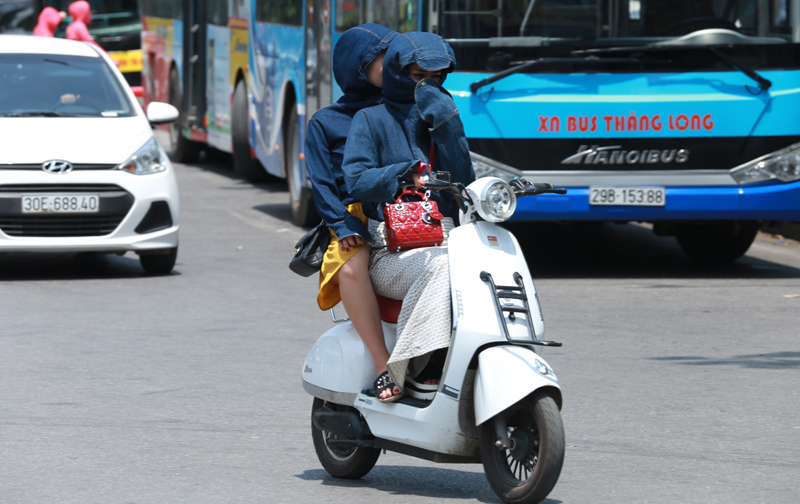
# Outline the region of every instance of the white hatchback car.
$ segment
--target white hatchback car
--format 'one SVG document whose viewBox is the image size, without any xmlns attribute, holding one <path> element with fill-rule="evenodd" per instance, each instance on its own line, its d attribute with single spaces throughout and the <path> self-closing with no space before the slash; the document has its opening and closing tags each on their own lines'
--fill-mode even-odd
<svg viewBox="0 0 800 504">
<path fill-rule="evenodd" d="M 146 115 L 111 59 L 100 49 L 82 42 L 20 35 L 0 35 L 0 252 L 18 251 L 35 252 L 137 252 L 145 272 L 164 275 L 173 269 L 177 257 L 179 222 L 179 194 L 174 170 L 165 152 L 155 140 L 151 125 L 168 123 L 178 118 L 177 108 L 164 103 L 150 103 Z"/>
</svg>

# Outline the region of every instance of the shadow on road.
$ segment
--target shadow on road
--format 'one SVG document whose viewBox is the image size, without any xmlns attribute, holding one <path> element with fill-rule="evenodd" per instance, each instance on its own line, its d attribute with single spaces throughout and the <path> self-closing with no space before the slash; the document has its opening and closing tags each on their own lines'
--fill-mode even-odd
<svg viewBox="0 0 800 504">
<path fill-rule="evenodd" d="M 777 352 L 733 356 L 728 358 L 716 359 L 699 356 L 683 356 L 655 357 L 650 359 L 655 361 L 673 362 L 678 364 L 696 366 L 735 366 L 750 369 L 800 369 L 800 352 L 792 351 Z"/>
<path fill-rule="evenodd" d="M 415 496 L 445 500 L 460 499 L 474 499 L 486 503 L 498 503 L 502 502 L 492 491 L 483 473 L 462 471 L 436 467 L 400 466 L 377 465 L 368 475 L 359 480 L 348 480 L 335 478 L 322 469 L 307 470 L 295 477 L 310 481 L 319 481 L 324 485 L 346 488 L 372 488 L 392 495 Z M 560 504 L 560 500 L 544 499 L 541 504 Z"/>
<path fill-rule="evenodd" d="M 148 276 L 142 268 L 137 255 L 131 253 L 121 256 L 114 254 L 90 253 L 53 253 L 9 252 L 0 255 L 0 281 L 37 280 L 77 280 L 139 278 Z M 177 268 L 169 275 L 179 275 Z"/>
<path fill-rule="evenodd" d="M 200 159 L 196 162 L 182 164 L 190 168 L 213 173 L 222 176 L 231 180 L 239 181 L 241 184 L 235 187 L 222 187 L 221 190 L 235 190 L 241 188 L 246 188 L 250 189 L 256 187 L 270 193 L 287 191 L 287 184 L 285 180 L 273 176 L 265 173 L 265 181 L 258 183 L 252 183 L 245 179 L 240 175 L 234 172 L 233 162 L 231 155 L 211 148 L 212 155 L 206 154 L 206 150 L 201 152 Z M 166 152 L 170 153 L 169 148 Z"/>
<path fill-rule="evenodd" d="M 260 205 L 253 207 L 256 210 L 287 222 L 293 224 L 293 218 L 290 205 L 288 203 L 277 203 Z"/>
<path fill-rule="evenodd" d="M 673 237 L 658 237 L 645 227 L 627 224 L 599 223 L 576 223 L 567 225 L 536 223 L 507 223 L 507 227 L 514 233 L 521 245 L 534 279 L 541 278 L 708 278 L 735 279 L 758 278 L 800 278 L 800 269 L 747 256 L 731 263 L 705 264 L 690 259 L 681 249 Z"/>
</svg>

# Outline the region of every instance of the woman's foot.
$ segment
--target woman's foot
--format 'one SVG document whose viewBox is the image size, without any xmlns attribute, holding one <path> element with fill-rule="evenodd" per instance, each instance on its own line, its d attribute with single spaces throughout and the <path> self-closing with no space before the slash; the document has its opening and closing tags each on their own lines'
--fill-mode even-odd
<svg viewBox="0 0 800 504">
<path fill-rule="evenodd" d="M 399 400 L 403 395 L 399 388 L 394 382 L 388 371 L 383 371 L 376 379 L 374 383 L 375 394 L 380 402 L 387 403 L 393 402 Z"/>
</svg>

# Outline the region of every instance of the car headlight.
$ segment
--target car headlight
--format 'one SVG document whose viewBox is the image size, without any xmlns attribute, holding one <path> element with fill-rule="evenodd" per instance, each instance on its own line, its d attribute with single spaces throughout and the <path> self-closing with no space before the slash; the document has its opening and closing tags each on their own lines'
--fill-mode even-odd
<svg viewBox="0 0 800 504">
<path fill-rule="evenodd" d="M 747 163 L 732 169 L 731 174 L 736 181 L 741 184 L 746 184 L 760 182 L 768 180 L 777 179 L 783 182 L 791 182 L 800 180 L 800 142 L 786 148 L 766 155 Z"/>
<path fill-rule="evenodd" d="M 143 175 L 157 173 L 167 170 L 169 163 L 168 157 L 164 151 L 152 136 L 140 149 L 127 160 L 119 165 L 117 169 L 123 170 L 138 175 Z"/>
<path fill-rule="evenodd" d="M 509 184 L 498 178 L 492 177 L 480 178 L 467 187 L 467 191 L 474 203 L 480 217 L 487 221 L 494 222 L 501 222 L 506 220 L 512 216 L 516 208 L 516 197 L 513 190 Z"/>
</svg>

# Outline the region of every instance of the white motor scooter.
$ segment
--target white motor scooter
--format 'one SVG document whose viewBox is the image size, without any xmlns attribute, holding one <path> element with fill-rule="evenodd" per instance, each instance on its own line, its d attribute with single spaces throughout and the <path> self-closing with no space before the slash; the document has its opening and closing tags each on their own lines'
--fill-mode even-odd
<svg viewBox="0 0 800 504">
<path fill-rule="evenodd" d="M 394 403 L 379 403 L 372 388 L 375 375 L 372 359 L 361 339 L 347 319 L 341 320 L 319 338 L 304 362 L 302 377 L 304 389 L 315 398 L 312 409 L 312 436 L 318 459 L 331 475 L 343 478 L 359 478 L 371 470 L 383 449 L 438 462 L 482 463 L 489 483 L 497 495 L 506 502 L 535 503 L 545 498 L 556 484 L 563 463 L 565 444 L 561 415 L 562 397 L 558 380 L 547 362 L 539 355 L 542 346 L 560 346 L 560 342 L 544 341 L 544 325 L 534 285 L 518 242 L 509 231 L 495 224 L 509 218 L 515 210 L 517 197 L 567 192 L 547 184 L 532 184 L 520 178 L 509 182 L 486 176 L 466 187 L 437 180 L 429 181 L 425 189 L 450 191 L 461 204 L 461 225 L 449 233 L 448 244 L 452 305 L 452 335 L 438 388 L 431 401 L 405 397 Z M 391 352 L 396 336 L 396 319 L 382 322 L 387 347 Z"/>
</svg>

